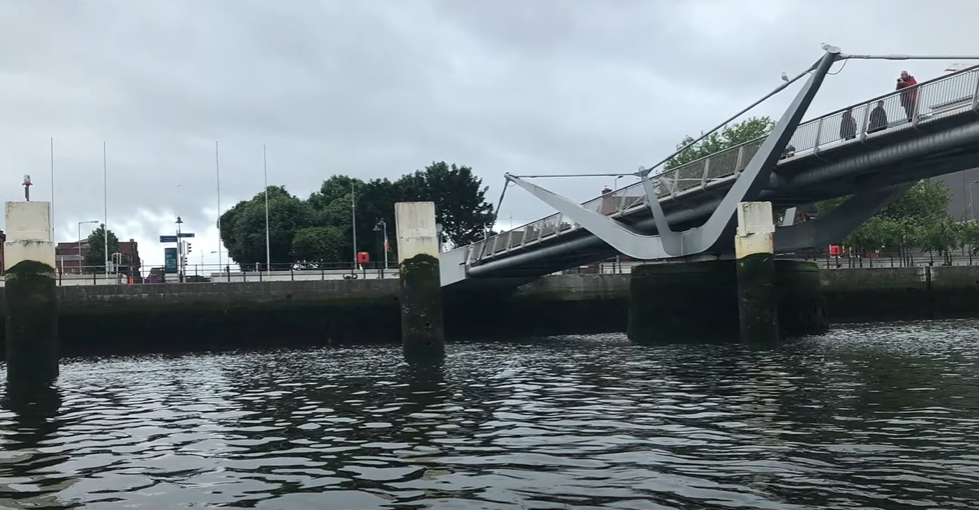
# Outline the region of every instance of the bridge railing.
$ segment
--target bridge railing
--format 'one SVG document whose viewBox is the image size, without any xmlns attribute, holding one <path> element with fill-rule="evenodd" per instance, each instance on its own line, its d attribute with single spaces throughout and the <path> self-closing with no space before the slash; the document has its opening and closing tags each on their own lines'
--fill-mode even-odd
<svg viewBox="0 0 979 510">
<path fill-rule="evenodd" d="M 979 65 L 917 85 L 912 88 L 889 93 L 828 114 L 801 124 L 794 133 L 782 161 L 818 154 L 821 150 L 867 141 L 898 130 L 912 129 L 936 120 L 969 112 L 979 112 Z M 723 150 L 652 176 L 657 197 L 661 201 L 704 189 L 716 183 L 736 178 L 764 142 L 765 136 L 740 145 Z M 562 213 L 557 213 L 472 244 L 468 255 L 470 264 L 530 246 L 580 228 L 576 223 L 564 220 Z M 647 205 L 642 183 L 635 183 L 583 203 L 583 207 L 611 217 L 622 216 Z"/>
</svg>

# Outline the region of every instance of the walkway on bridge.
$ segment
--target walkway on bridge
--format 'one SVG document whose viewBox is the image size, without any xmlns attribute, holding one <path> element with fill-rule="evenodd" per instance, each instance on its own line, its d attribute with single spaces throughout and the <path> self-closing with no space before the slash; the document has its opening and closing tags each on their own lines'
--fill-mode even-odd
<svg viewBox="0 0 979 510">
<path fill-rule="evenodd" d="M 771 201 L 776 209 L 794 214 L 792 207 L 856 193 L 863 204 L 849 204 L 850 219 L 818 234 L 784 235 L 776 250 L 789 251 L 822 246 L 825 238 L 846 229 L 845 235 L 921 179 L 979 166 L 979 65 L 917 85 L 911 92 L 916 96 L 909 119 L 904 107 L 909 91 L 889 93 L 802 123 L 790 121 L 793 113 L 801 118 L 824 75 L 814 66 L 811 78 L 769 137 L 760 138 L 649 177 L 635 184 L 601 195 L 578 206 L 514 175 L 507 178 L 561 211 L 536 221 L 442 254 L 443 287 L 470 277 L 534 277 L 604 259 L 624 250 L 612 248 L 605 235 L 598 237 L 581 223 L 600 226 L 591 216 L 600 215 L 635 233 L 658 234 L 661 226 L 668 225 L 668 229 L 695 229 L 705 222 L 752 163 L 764 165 L 765 155 L 772 163 L 755 198 Z M 776 155 L 760 154 L 759 150 L 777 148 Z M 776 139 L 787 124 L 797 126 Z M 650 203 L 649 194 L 655 194 L 659 207 Z M 780 231 L 792 226 L 800 233 L 799 226 L 787 222 Z M 656 209 L 661 209 L 662 221 L 656 222 Z"/>
</svg>

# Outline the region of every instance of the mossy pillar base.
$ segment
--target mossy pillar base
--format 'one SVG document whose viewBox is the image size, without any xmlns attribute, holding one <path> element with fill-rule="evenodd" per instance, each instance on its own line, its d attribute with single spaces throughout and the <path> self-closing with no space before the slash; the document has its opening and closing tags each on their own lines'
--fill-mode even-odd
<svg viewBox="0 0 979 510">
<path fill-rule="evenodd" d="M 5 277 L 5 295 L 6 301 L 5 322 L 7 378 L 10 383 L 31 382 L 46 383 L 53 382 L 59 375 L 58 321 L 55 272 L 53 268 L 42 263 L 31 261 L 23 261 L 7 270 Z"/>
<path fill-rule="evenodd" d="M 439 260 L 428 255 L 419 254 L 402 262 L 400 266 L 401 294 L 400 293 L 402 342 L 405 359 L 410 362 L 423 363 L 443 360 L 445 354 L 444 337 L 442 292 L 440 281 Z"/>
<path fill-rule="evenodd" d="M 737 279 L 733 260 L 683 263 L 649 264 L 633 267 L 630 280 L 630 296 L 627 332 L 629 339 L 637 343 L 665 343 L 689 340 L 711 340 L 735 338 L 738 332 Z"/>
<path fill-rule="evenodd" d="M 776 288 L 776 271 L 773 253 L 755 253 L 738 259 L 736 265 L 737 269 L 739 322 L 741 340 L 747 342 L 766 342 L 777 341 L 780 337 L 778 314 L 778 305 L 779 297 Z"/>
<path fill-rule="evenodd" d="M 627 331 L 630 339 L 637 343 L 667 343 L 693 340 L 698 341 L 739 341 L 741 325 L 741 309 L 739 305 L 738 270 L 736 260 L 721 260 L 686 263 L 652 264 L 634 267 L 630 281 L 630 299 Z M 825 333 L 828 329 L 818 269 L 816 263 L 774 259 L 777 320 L 780 338 L 793 337 Z"/>
<path fill-rule="evenodd" d="M 442 294 L 439 261 L 439 243 L 433 202 L 400 202 L 395 204 L 395 219 L 398 244 L 398 257 L 400 269 L 401 292 L 400 296 L 401 308 L 402 341 L 405 359 L 412 363 L 437 363 L 443 361 L 445 353 Z"/>
<path fill-rule="evenodd" d="M 776 289 L 776 273 L 774 257 L 774 219 L 770 202 L 740 202 L 737 209 L 737 233 L 735 237 L 735 253 L 737 271 L 740 335 L 742 342 L 774 342 L 780 338 L 778 319 L 778 295 Z"/>
<path fill-rule="evenodd" d="M 778 320 L 783 338 L 825 333 L 830 329 L 825 310 L 825 303 L 818 264 L 814 262 L 783 260 L 775 260 L 776 286 L 779 295 L 778 310 Z"/>
</svg>

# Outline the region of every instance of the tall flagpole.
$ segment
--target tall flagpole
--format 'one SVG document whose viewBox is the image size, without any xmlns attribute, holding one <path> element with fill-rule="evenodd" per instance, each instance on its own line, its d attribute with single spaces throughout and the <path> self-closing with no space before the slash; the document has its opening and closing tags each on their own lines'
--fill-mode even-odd
<svg viewBox="0 0 979 510">
<path fill-rule="evenodd" d="M 352 274 L 355 274 L 358 267 L 357 256 L 357 241 L 356 218 L 355 183 L 353 179 L 351 181 L 351 207 L 352 229 L 352 242 L 353 244 L 352 249 L 353 253 L 352 266 Z"/>
<path fill-rule="evenodd" d="M 266 271 L 271 271 L 270 260 L 270 245 L 269 222 L 269 204 L 268 191 L 267 168 L 267 156 L 266 147 L 263 143 L 263 170 L 265 189 L 265 219 L 266 241 Z"/>
<path fill-rule="evenodd" d="M 49 210 L 52 242 L 56 244 L 55 235 L 55 174 L 54 153 L 53 136 L 50 139 L 50 156 L 51 188 L 51 202 Z"/>
<path fill-rule="evenodd" d="M 218 248 L 217 252 L 218 256 L 218 272 L 222 272 L 222 246 L 223 242 L 221 238 L 221 211 L 220 188 L 220 175 L 219 152 L 219 142 L 215 141 L 216 184 L 217 200 L 217 216 L 218 244 Z"/>
<path fill-rule="evenodd" d="M 103 227 L 104 249 L 104 257 L 105 283 L 108 284 L 109 280 L 109 271 L 108 262 L 109 258 L 108 247 L 108 232 L 107 197 L 107 168 L 106 143 L 104 140 L 103 145 L 103 170 L 104 192 L 104 222 Z"/>
</svg>

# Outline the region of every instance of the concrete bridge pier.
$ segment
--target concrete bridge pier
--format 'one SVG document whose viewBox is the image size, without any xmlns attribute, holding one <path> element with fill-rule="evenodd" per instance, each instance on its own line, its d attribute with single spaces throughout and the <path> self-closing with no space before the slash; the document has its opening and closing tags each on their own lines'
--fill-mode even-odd
<svg viewBox="0 0 979 510">
<path fill-rule="evenodd" d="M 402 343 L 405 360 L 414 363 L 439 363 L 445 356 L 442 294 L 439 263 L 439 241 L 437 232 L 434 202 L 400 202 L 395 204 L 396 233 L 398 242 L 398 257 L 400 269 L 400 298 Z"/>
<path fill-rule="evenodd" d="M 709 260 L 696 262 L 647 264 L 633 268 L 629 291 L 628 338 L 637 343 L 668 343 L 682 341 L 735 341 L 741 338 L 741 314 L 737 260 Z M 764 299 L 775 295 L 778 338 L 784 338 L 825 333 L 828 329 L 818 267 L 815 263 L 786 260 L 774 260 L 775 280 L 774 289 Z"/>
<path fill-rule="evenodd" d="M 53 382 L 59 376 L 58 312 L 56 291 L 55 254 L 50 214 L 50 202 L 7 202 L 5 210 L 7 236 L 4 246 L 5 280 L 5 322 L 7 378 L 9 384 L 34 383 L 45 384 Z"/>
<path fill-rule="evenodd" d="M 735 239 L 735 256 L 736 260 L 740 337 L 743 342 L 773 342 L 778 340 L 780 335 L 778 320 L 778 296 L 776 288 L 776 275 L 773 236 L 775 230 L 774 219 L 770 202 L 740 202 L 737 209 L 738 224 Z"/>
<path fill-rule="evenodd" d="M 735 259 L 649 264 L 634 268 L 631 275 L 628 326 L 628 338 L 638 343 L 658 343 L 688 340 L 710 341 L 739 339 L 749 343 L 764 343 L 784 338 L 825 333 L 828 329 L 818 267 L 815 263 L 775 259 L 773 253 L 774 226 L 770 202 L 747 202 L 739 204 Z"/>
</svg>

